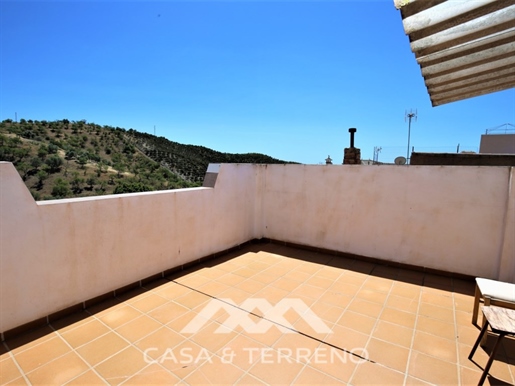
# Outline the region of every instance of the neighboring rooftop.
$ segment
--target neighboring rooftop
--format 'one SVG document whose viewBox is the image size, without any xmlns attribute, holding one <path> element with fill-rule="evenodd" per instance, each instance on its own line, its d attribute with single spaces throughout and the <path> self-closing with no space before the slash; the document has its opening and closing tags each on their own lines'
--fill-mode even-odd
<svg viewBox="0 0 515 386">
<path fill-rule="evenodd" d="M 489 348 L 477 350 L 472 363 L 467 357 L 479 331 L 471 322 L 474 287 L 473 282 L 274 244 L 255 244 L 129 292 L 22 336 L 6 341 L 0 351 L 0 384 L 211 384 L 407 384 L 476 384 L 486 362 Z M 515 384 L 515 340 L 507 338 L 503 342 L 487 382 L 491 384 Z M 301 307 L 273 309 L 281 300 L 289 306 L 292 299 L 297 299 Z M 194 320 L 198 321 L 189 334 L 182 330 Z M 263 331 L 249 331 L 260 322 Z M 302 304 L 310 308 L 313 315 L 302 309 Z M 291 330 L 281 327 L 290 324 Z"/>
<path fill-rule="evenodd" d="M 515 2 L 506 0 L 499 1 L 491 0 L 457 1 L 433 0 L 394 0 L 395 5 L 401 12 L 405 32 L 409 37 L 411 48 L 420 66 L 433 107 L 444 104 L 515 87 Z"/>
</svg>

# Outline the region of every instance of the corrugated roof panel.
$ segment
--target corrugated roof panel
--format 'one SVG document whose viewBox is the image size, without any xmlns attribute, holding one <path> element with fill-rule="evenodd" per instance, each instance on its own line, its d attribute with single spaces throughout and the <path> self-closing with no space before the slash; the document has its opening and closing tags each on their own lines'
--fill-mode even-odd
<svg viewBox="0 0 515 386">
<path fill-rule="evenodd" d="M 400 9 L 405 31 L 409 38 L 411 48 L 421 68 L 432 104 L 434 106 L 506 89 L 515 87 L 515 0 L 394 0 L 395 6 Z"/>
</svg>

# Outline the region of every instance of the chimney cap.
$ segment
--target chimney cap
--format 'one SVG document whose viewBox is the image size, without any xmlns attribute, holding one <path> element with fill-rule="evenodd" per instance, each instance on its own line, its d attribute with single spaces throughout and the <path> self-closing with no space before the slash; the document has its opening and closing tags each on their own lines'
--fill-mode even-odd
<svg viewBox="0 0 515 386">
<path fill-rule="evenodd" d="M 349 133 L 354 133 L 358 130 L 356 128 L 349 128 Z"/>
</svg>

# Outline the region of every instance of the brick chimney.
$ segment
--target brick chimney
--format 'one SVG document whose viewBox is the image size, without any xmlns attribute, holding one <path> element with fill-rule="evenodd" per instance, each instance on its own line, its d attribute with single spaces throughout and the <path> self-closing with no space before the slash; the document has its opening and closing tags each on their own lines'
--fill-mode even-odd
<svg viewBox="0 0 515 386">
<path fill-rule="evenodd" d="M 350 138 L 350 147 L 344 149 L 344 157 L 343 164 L 353 165 L 360 164 L 361 164 L 360 149 L 354 147 L 354 135 L 358 129 L 354 128 L 349 128 Z"/>
</svg>

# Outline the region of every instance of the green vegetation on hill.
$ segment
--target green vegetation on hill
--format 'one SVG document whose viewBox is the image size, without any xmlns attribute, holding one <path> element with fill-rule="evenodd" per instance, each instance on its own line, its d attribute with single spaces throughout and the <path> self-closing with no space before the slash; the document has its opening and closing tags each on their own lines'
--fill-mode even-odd
<svg viewBox="0 0 515 386">
<path fill-rule="evenodd" d="M 12 162 L 32 194 L 36 200 L 40 200 L 172 189 L 200 186 L 209 163 L 286 163 L 261 154 L 231 154 L 218 152 L 201 146 L 185 145 L 170 141 L 164 138 L 117 127 L 102 126 L 84 121 L 68 121 L 67 119 L 53 122 L 21 119 L 18 123 L 8 119 L 0 123 L 0 161 Z"/>
</svg>

